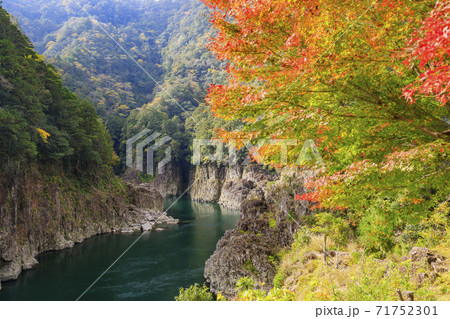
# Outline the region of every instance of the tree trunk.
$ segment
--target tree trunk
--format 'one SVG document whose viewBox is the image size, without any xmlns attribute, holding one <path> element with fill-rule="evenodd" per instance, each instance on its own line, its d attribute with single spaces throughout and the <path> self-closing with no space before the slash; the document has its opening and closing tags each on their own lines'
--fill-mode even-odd
<svg viewBox="0 0 450 319">
<path fill-rule="evenodd" d="M 399 300 L 400 301 L 404 301 L 402 294 L 400 289 L 398 289 L 396 290 Z"/>
<path fill-rule="evenodd" d="M 338 269 L 339 267 L 339 253 L 340 245 L 338 245 L 338 247 L 336 255 L 336 259 L 335 268 Z"/>
<path fill-rule="evenodd" d="M 408 291 L 406 291 L 407 301 L 414 301 L 414 292 Z"/>
</svg>

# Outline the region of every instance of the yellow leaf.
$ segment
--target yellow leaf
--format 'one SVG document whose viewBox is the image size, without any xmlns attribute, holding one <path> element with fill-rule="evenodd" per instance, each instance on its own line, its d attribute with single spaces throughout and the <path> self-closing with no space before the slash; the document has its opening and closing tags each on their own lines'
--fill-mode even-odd
<svg viewBox="0 0 450 319">
<path fill-rule="evenodd" d="M 50 134 L 44 130 L 39 128 L 36 128 L 37 131 L 45 143 L 48 143 L 48 140 L 47 142 L 49 135 L 50 137 Z"/>
</svg>

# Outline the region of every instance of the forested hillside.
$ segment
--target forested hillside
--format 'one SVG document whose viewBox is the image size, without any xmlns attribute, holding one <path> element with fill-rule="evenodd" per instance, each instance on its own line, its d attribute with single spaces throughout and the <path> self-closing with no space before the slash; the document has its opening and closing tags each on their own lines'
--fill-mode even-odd
<svg viewBox="0 0 450 319">
<path fill-rule="evenodd" d="M 79 96 L 93 102 L 99 115 L 103 118 L 113 139 L 116 152 L 123 158 L 124 148 L 123 141 L 145 128 L 167 134 L 173 138 L 172 147 L 175 151 L 174 159 L 189 159 L 189 141 L 193 132 L 202 129 L 191 119 L 186 133 L 185 122 L 203 101 L 210 83 L 222 83 L 225 79 L 223 66 L 206 47 L 207 41 L 214 33 L 208 20 L 208 11 L 200 1 L 119 1 L 115 0 L 99 1 L 90 0 L 77 1 L 83 8 L 73 1 L 19 1 L 5 1 L 4 5 L 18 20 L 22 28 L 30 37 L 38 52 L 44 55 L 60 72 L 65 85 Z"/>
<path fill-rule="evenodd" d="M 0 171 L 10 173 L 30 165 L 41 165 L 46 168 L 53 167 L 63 170 L 66 174 L 84 177 L 93 178 L 101 175 L 104 170 L 113 163 L 113 151 L 109 136 L 91 104 L 80 101 L 77 97 L 64 87 L 54 67 L 45 63 L 44 58 L 35 52 L 29 40 L 10 21 L 10 16 L 5 10 L 1 8 L 0 22 L 2 26 L 0 34 L 0 117 L 1 121 L 0 134 Z"/>
<path fill-rule="evenodd" d="M 206 8 L 200 1 L 185 1 L 181 9 L 169 19 L 167 30 L 161 35 L 161 43 L 167 43 L 161 52 L 164 74 L 161 86 L 155 89 L 155 95 L 154 99 L 143 105 L 131 113 L 125 125 L 122 139 L 125 140 L 145 128 L 168 134 L 173 138 L 172 147 L 176 151 L 173 160 L 184 165 L 190 165 L 191 141 L 196 132 L 204 129 L 204 125 L 198 125 L 200 118 L 208 115 L 198 111 L 206 96 L 208 87 L 213 83 L 223 83 L 225 79 L 223 70 L 224 64 L 219 62 L 213 54 L 207 49 L 206 45 L 213 32 L 207 18 L 208 14 Z M 154 121 L 158 117 L 166 119 Z"/>
</svg>

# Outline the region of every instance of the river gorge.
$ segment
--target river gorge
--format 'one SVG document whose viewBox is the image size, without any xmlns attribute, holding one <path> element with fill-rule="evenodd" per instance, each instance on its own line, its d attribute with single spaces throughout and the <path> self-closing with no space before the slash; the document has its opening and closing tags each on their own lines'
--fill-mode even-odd
<svg viewBox="0 0 450 319">
<path fill-rule="evenodd" d="M 176 198 L 165 199 L 165 209 L 169 208 L 168 215 L 181 220 L 178 225 L 158 226 L 158 230 L 146 233 L 80 300 L 173 300 L 180 287 L 187 287 L 195 283 L 204 281 L 203 274 L 206 260 L 211 256 L 215 249 L 217 241 L 222 237 L 225 231 L 233 228 L 239 217 L 239 211 L 226 208 L 217 204 L 196 202 L 186 197 L 174 203 Z M 0 300 L 76 300 L 142 233 L 133 234 L 106 234 L 93 237 L 69 249 L 44 253 L 38 256 L 39 265 L 37 269 L 23 272 L 17 280 L 1 283 Z"/>
</svg>

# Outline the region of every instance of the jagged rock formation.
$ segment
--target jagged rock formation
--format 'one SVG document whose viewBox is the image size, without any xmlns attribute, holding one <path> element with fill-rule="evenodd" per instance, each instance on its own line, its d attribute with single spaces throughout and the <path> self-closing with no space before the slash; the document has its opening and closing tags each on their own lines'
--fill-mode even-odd
<svg viewBox="0 0 450 319">
<path fill-rule="evenodd" d="M 193 185 L 189 193 L 193 200 L 206 201 L 218 202 L 220 196 L 224 178 L 225 172 L 225 167 L 220 165 L 212 164 L 206 164 L 202 165 L 196 166 L 195 171 L 190 179 Z"/>
<path fill-rule="evenodd" d="M 418 281 L 422 282 L 424 277 L 432 277 L 436 276 L 440 273 L 448 272 L 450 268 L 450 261 L 446 257 L 426 248 L 420 247 L 413 247 L 409 253 L 408 259 L 409 258 L 413 264 L 412 270 L 416 275 Z"/>
<path fill-rule="evenodd" d="M 262 180 L 257 188 L 252 188 L 250 192 L 255 190 L 260 192 L 260 198 L 250 199 L 246 196 L 235 194 L 238 200 L 244 199 L 241 209 L 241 216 L 234 230 L 227 231 L 217 245 L 216 250 L 206 263 L 204 275 L 213 293 L 220 293 L 229 298 L 235 294 L 235 286 L 238 279 L 245 276 L 252 277 L 259 288 L 268 290 L 273 287 L 272 283 L 275 272 L 275 265 L 277 261 L 277 253 L 283 248 L 289 247 L 293 239 L 293 235 L 301 223 L 302 217 L 310 213 L 307 204 L 295 200 L 295 195 L 305 192 L 303 185 L 305 180 L 313 175 L 313 171 L 302 171 L 291 169 L 285 169 L 278 175 L 278 179 L 270 182 L 270 178 L 262 178 L 262 172 L 255 168 L 251 168 L 242 174 L 247 181 Z M 234 195 L 231 186 L 227 189 L 230 199 Z M 234 189 L 240 191 L 239 187 Z"/>
<path fill-rule="evenodd" d="M 253 277 L 259 282 L 269 282 L 271 278 L 275 275 L 275 269 L 268 257 L 276 254 L 277 250 L 280 232 L 273 228 L 269 227 L 268 220 L 264 219 L 264 215 L 267 211 L 267 204 L 263 201 L 255 199 L 247 202 L 243 205 L 241 217 L 237 224 L 236 229 L 226 232 L 217 245 L 216 251 L 206 263 L 205 268 L 205 277 L 210 287 L 211 291 L 218 293 L 219 292 L 228 297 L 232 296 L 234 292 L 234 287 L 239 278 L 246 276 Z"/>
<path fill-rule="evenodd" d="M 164 197 L 180 195 L 184 191 L 183 189 L 182 174 L 180 168 L 174 167 L 171 163 L 162 168 L 161 172 L 159 172 L 155 177 L 155 179 L 148 183 L 148 187 L 155 189 Z"/>
<path fill-rule="evenodd" d="M 171 163 L 162 168 L 162 171 L 157 173 L 154 179 L 147 183 L 142 183 L 139 174 L 136 170 L 132 169 L 127 169 L 123 177 L 124 180 L 134 185 L 145 185 L 145 186 L 156 190 L 164 197 L 180 195 L 183 191 L 182 174 L 180 168 L 176 168 Z"/>
<path fill-rule="evenodd" d="M 264 188 L 267 182 L 279 179 L 279 174 L 275 172 L 271 172 L 258 165 L 251 165 L 245 166 L 236 165 L 232 166 L 212 164 L 206 164 L 197 166 L 190 182 L 194 183 L 189 195 L 195 200 L 216 202 L 230 208 L 239 209 L 245 200 L 254 199 L 259 199 L 264 200 L 265 193 Z"/>
<path fill-rule="evenodd" d="M 136 225 L 141 225 L 163 210 L 163 197 L 154 189 L 143 186 L 134 186 L 116 181 L 116 187 L 108 186 L 103 189 L 91 188 L 85 192 L 74 189 L 74 185 L 68 185 L 61 181 L 45 177 L 36 170 L 32 170 L 17 175 L 12 179 L 0 179 L 0 281 L 16 279 L 23 270 L 31 269 L 37 265 L 35 256 L 46 251 L 69 248 L 87 238 L 99 234 L 117 231 Z M 164 217 L 164 221 L 173 222 Z"/>
</svg>

